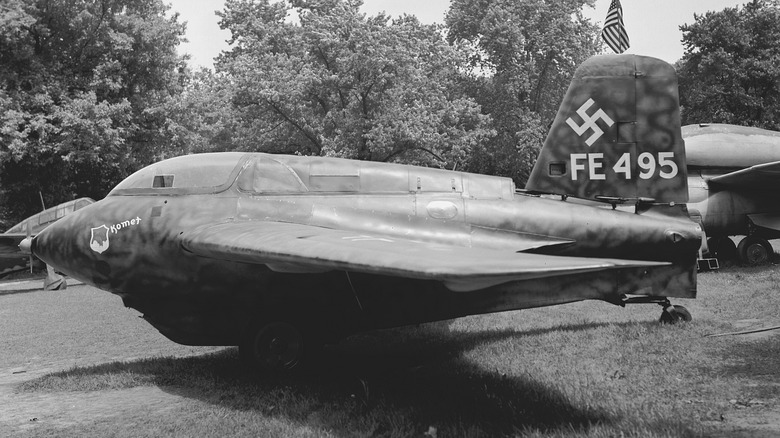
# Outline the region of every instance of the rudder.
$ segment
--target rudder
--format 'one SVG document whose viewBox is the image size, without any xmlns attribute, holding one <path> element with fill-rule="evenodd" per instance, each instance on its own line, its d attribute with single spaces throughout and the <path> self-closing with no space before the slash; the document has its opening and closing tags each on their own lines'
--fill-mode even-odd
<svg viewBox="0 0 780 438">
<path fill-rule="evenodd" d="M 634 55 L 601 55 L 590 58 L 578 68 L 558 112 L 526 186 L 529 191 L 558 194 L 587 199 L 610 199 L 635 200 L 649 203 L 678 204 L 688 202 L 687 174 L 684 145 L 681 134 L 677 78 L 674 68 L 666 62 L 653 58 Z"/>
</svg>

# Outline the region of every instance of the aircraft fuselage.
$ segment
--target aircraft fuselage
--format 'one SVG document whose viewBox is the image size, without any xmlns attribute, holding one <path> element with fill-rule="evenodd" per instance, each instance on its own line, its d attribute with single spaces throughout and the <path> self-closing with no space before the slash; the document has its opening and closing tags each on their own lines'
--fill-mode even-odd
<svg viewBox="0 0 780 438">
<path fill-rule="evenodd" d="M 253 316 L 276 317 L 276 312 L 294 312 L 282 317 L 301 320 L 313 326 L 329 328 L 331 337 L 367 329 L 397 326 L 473 314 L 549 305 L 592 298 L 618 302 L 623 294 L 642 292 L 652 296 L 695 297 L 695 274 L 691 270 L 699 243 L 698 227 L 683 216 L 640 214 L 515 193 L 511 179 L 416 167 L 323 158 L 271 156 L 263 154 L 229 154 L 221 172 L 225 178 L 210 186 L 166 187 L 165 174 L 184 179 L 183 172 L 198 173 L 198 166 L 214 165 L 211 156 L 189 156 L 180 167 L 159 168 L 128 179 L 103 200 L 66 217 L 34 239 L 34 252 L 64 273 L 118 295 L 169 338 L 184 344 L 233 345 Z M 598 257 L 669 262 L 666 266 L 608 271 L 475 286 L 464 292 L 450 290 L 440 282 L 312 267 L 294 263 L 251 263 L 198 256 L 183 247 L 182 234 L 210 224 L 241 221 L 289 223 L 350 231 L 349 239 L 395 238 L 437 244 L 584 257 Z"/>
</svg>

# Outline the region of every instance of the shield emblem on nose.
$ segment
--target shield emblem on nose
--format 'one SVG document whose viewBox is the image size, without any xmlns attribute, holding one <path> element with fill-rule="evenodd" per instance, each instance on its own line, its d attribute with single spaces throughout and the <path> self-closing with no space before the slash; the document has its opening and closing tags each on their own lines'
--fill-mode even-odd
<svg viewBox="0 0 780 438">
<path fill-rule="evenodd" d="M 101 225 L 100 227 L 92 228 L 91 229 L 90 248 L 97 253 L 101 254 L 109 248 L 109 228 L 105 225 Z"/>
</svg>

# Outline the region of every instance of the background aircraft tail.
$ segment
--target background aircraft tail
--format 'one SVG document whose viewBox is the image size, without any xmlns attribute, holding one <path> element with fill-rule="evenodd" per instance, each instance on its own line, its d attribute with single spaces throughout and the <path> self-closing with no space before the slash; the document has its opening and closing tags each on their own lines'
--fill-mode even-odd
<svg viewBox="0 0 780 438">
<path fill-rule="evenodd" d="M 675 69 L 666 62 L 653 58 L 634 55 L 603 55 L 590 58 L 578 68 L 558 112 L 526 187 L 530 191 L 617 202 L 656 203 L 661 204 L 684 203 L 688 201 L 687 176 L 684 145 L 681 134 L 677 79 Z"/>
</svg>

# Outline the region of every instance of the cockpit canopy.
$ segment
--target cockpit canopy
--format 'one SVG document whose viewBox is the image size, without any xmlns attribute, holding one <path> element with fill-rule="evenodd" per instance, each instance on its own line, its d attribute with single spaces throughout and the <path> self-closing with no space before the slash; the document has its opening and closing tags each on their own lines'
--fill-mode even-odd
<svg viewBox="0 0 780 438">
<path fill-rule="evenodd" d="M 234 181 L 238 164 L 247 154 L 236 152 L 234 153 L 215 153 L 188 155 L 164 160 L 141 169 L 128 177 L 113 189 L 111 194 L 184 192 L 188 193 L 215 192 L 225 189 Z"/>
<path fill-rule="evenodd" d="M 166 160 L 153 164 L 135 173 L 116 186 L 110 195 L 185 194 L 217 193 L 228 189 L 235 183 L 237 191 L 250 194 L 287 195 L 310 193 L 329 193 L 334 194 L 357 193 L 372 194 L 447 193 L 482 199 L 512 199 L 514 192 L 514 186 L 511 179 L 437 169 L 403 165 L 321 157 L 309 157 L 236 152 L 187 155 Z"/>
</svg>

